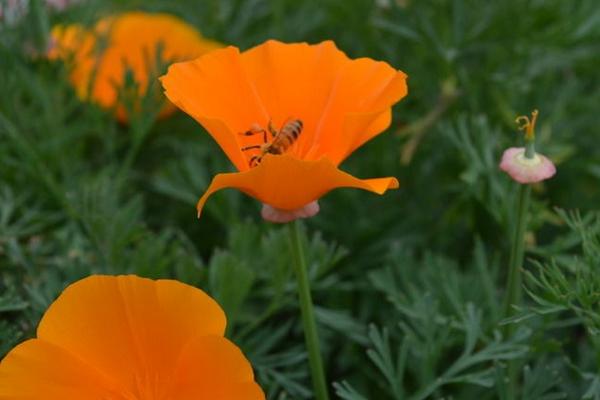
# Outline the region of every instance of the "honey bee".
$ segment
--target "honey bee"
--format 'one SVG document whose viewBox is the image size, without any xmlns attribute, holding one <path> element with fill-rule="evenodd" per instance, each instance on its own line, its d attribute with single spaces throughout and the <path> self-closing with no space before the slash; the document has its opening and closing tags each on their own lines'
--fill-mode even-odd
<svg viewBox="0 0 600 400">
<path fill-rule="evenodd" d="M 264 143 L 260 145 L 253 145 L 244 147 L 240 150 L 245 151 L 256 149 L 260 149 L 260 154 L 252 156 L 249 161 L 250 167 L 255 167 L 260 163 L 265 154 L 273 154 L 277 155 L 282 154 L 288 150 L 295 142 L 301 133 L 303 128 L 303 122 L 299 119 L 288 119 L 282 126 L 279 132 L 275 129 L 270 120 L 267 128 L 273 138 L 271 142 L 267 141 L 267 131 L 259 125 L 255 124 L 247 131 L 239 134 L 246 136 L 250 136 L 259 134 L 263 134 L 263 139 Z"/>
</svg>

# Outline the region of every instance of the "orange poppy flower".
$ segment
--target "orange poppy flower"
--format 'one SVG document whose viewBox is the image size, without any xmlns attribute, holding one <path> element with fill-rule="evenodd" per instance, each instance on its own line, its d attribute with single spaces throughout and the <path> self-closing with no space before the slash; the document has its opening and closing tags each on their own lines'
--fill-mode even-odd
<svg viewBox="0 0 600 400">
<path fill-rule="evenodd" d="M 66 400 L 99 399 L 131 400 L 138 399 L 188 399 L 261 400 L 266 398 L 254 380 L 252 368 L 239 349 L 223 337 L 227 319 L 218 304 L 201 290 L 172 280 L 155 281 L 134 276 L 91 276 L 68 287 L 46 312 L 39 325 L 36 339 L 28 340 L 14 348 L 0 363 L 0 400 Z"/>
<path fill-rule="evenodd" d="M 117 106 L 117 117 L 122 121 L 126 121 L 127 117 L 124 106 L 117 104 L 119 91 L 123 87 L 125 72 L 130 69 L 138 86 L 138 96 L 143 96 L 148 88 L 150 78 L 161 72 L 155 70 L 157 58 L 161 58 L 163 62 L 188 60 L 222 46 L 217 43 L 203 38 L 200 33 L 191 26 L 177 18 L 168 14 L 152 14 L 141 12 L 130 12 L 101 19 L 91 31 L 79 25 L 56 26 L 52 29 L 51 38 L 53 45 L 47 55 L 52 59 L 71 59 L 73 63 L 69 78 L 82 99 L 90 98 L 106 108 L 113 108 Z M 171 106 L 163 109 L 161 115 L 165 116 L 175 109 Z M 159 46 L 162 52 L 157 54 Z"/>
<path fill-rule="evenodd" d="M 385 63 L 366 58 L 350 59 L 329 40 L 313 46 L 303 43 L 286 44 L 272 40 L 242 53 L 233 46 L 211 52 L 192 61 L 173 64 L 161 79 L 167 98 L 199 122 L 218 143 L 239 172 L 216 175 L 197 205 L 199 215 L 209 195 L 221 189 L 234 187 L 264 203 L 263 217 L 279 222 L 312 215 L 318 211 L 315 201 L 331 190 L 340 187 L 354 187 L 381 194 L 388 189 L 399 187 L 396 178 L 358 179 L 338 169 L 338 165 L 360 146 L 386 129 L 391 124 L 391 106 L 407 94 L 406 75 Z"/>
</svg>

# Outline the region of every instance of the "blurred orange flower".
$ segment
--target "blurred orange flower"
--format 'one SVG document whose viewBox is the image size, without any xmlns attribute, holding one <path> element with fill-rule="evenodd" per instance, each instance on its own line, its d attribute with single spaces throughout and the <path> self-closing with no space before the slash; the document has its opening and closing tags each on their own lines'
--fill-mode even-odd
<svg viewBox="0 0 600 400">
<path fill-rule="evenodd" d="M 388 189 L 399 187 L 396 178 L 358 179 L 338 169 L 338 165 L 360 146 L 386 129 L 391 124 L 391 106 L 407 94 L 406 75 L 385 63 L 366 58 L 350 59 L 330 41 L 314 45 L 303 43 L 286 44 L 272 40 L 242 53 L 233 46 L 211 52 L 192 61 L 174 64 L 161 79 L 167 98 L 198 121 L 218 143 L 239 172 L 217 174 L 197 205 L 199 215 L 209 195 L 221 189 L 236 188 L 264 203 L 263 217 L 278 222 L 313 215 L 318 211 L 315 201 L 331 190 L 340 187 L 354 187 L 382 194 Z M 280 211 L 279 216 L 269 217 L 273 211 Z"/>
<path fill-rule="evenodd" d="M 145 95 L 148 88 L 153 82 L 148 79 L 159 75 L 161 71 L 152 70 L 158 68 L 157 59 L 167 62 L 189 60 L 222 46 L 216 42 L 203 38 L 199 32 L 181 20 L 168 14 L 153 14 L 141 12 L 130 12 L 101 19 L 93 29 L 87 29 L 80 25 L 55 26 L 51 33 L 52 46 L 47 54 L 51 59 L 72 60 L 70 79 L 80 97 L 84 99 L 90 98 L 106 108 L 116 107 L 118 120 L 127 121 L 126 109 L 119 102 L 118 94 L 123 85 L 126 71 L 130 70 L 138 87 L 137 97 Z M 165 116 L 175 109 L 170 105 L 162 109 L 161 115 Z M 162 53 L 157 54 L 159 46 Z"/>
<path fill-rule="evenodd" d="M 68 287 L 46 312 L 39 325 L 36 338 L 26 341 L 13 349 L 0 364 L 0 399 L 12 400 L 151 399 L 165 399 L 190 400 L 194 399 L 261 400 L 266 398 L 259 386 L 255 383 L 251 366 L 239 349 L 223 337 L 227 318 L 217 303 L 200 290 L 173 280 L 161 280 L 155 281 L 134 276 L 91 276 Z"/>
</svg>

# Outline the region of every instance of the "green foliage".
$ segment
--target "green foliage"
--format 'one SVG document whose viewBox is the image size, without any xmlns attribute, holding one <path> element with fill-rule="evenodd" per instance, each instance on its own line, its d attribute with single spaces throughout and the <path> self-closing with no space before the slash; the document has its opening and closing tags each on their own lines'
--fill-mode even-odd
<svg viewBox="0 0 600 400">
<path fill-rule="evenodd" d="M 570 321 L 566 326 L 556 323 L 555 329 L 560 332 L 567 328 L 579 325 L 584 327 L 588 335 L 592 353 L 594 358 L 583 363 L 571 366 L 583 380 L 591 381 L 582 398 L 599 398 L 600 392 L 598 369 L 600 360 L 600 319 L 599 315 L 600 275 L 600 214 L 591 212 L 584 217 L 578 212 L 567 212 L 558 209 L 559 215 L 576 235 L 576 244 L 581 246 L 581 254 L 565 254 L 561 257 L 554 258 L 545 263 L 536 262 L 537 271 L 528 271 L 526 275 L 528 292 L 535 304 L 525 309 L 509 322 L 517 322 L 537 316 L 552 316 L 561 321 Z M 565 349 L 567 357 L 576 357 L 571 350 L 576 344 L 571 337 L 565 336 L 560 338 L 560 345 Z M 567 319 L 570 313 L 573 318 Z"/>
<path fill-rule="evenodd" d="M 29 50 L 44 46 L 43 24 L 75 22 L 91 25 L 100 16 L 119 10 L 141 9 L 174 13 L 200 29 L 205 36 L 246 49 L 269 38 L 314 42 L 332 38 L 349 56 L 382 59 L 409 74 L 409 96 L 394 108 L 394 121 L 388 132 L 374 139 L 341 166 L 358 177 L 398 175 L 402 189 L 381 196 L 341 189 L 321 199 L 321 213 L 303 226 L 302 239 L 307 258 L 327 374 L 337 397 L 346 400 L 385 399 L 508 399 L 509 364 L 515 366 L 520 399 L 600 399 L 600 309 L 600 217 L 598 213 L 600 159 L 597 117 L 600 52 L 600 13 L 596 0 L 417 1 L 411 0 L 209 0 L 200 2 L 151 0 L 89 1 L 59 13 L 38 9 L 15 25 L 0 25 L 0 197 L 0 356 L 33 333 L 44 310 L 68 284 L 92 273 L 133 274 L 177 279 L 204 289 L 222 305 L 228 316 L 227 334 L 248 356 L 269 399 L 309 399 L 312 393 L 286 234 L 286 230 L 261 222 L 258 202 L 234 191 L 215 194 L 207 204 L 201 220 L 196 220 L 194 205 L 215 174 L 234 169 L 217 146 L 193 119 L 180 113 L 167 120 L 156 120 L 161 104 L 150 89 L 140 103 L 130 95 L 138 90 L 129 73 L 122 96 L 132 117 L 129 125 L 117 123 L 112 112 L 79 98 L 68 83 L 68 65 L 32 57 Z M 525 284 L 528 296 L 512 318 L 505 320 L 501 310 L 511 233 L 515 223 L 515 184 L 496 167 L 503 149 L 519 144 L 513 118 L 539 107 L 538 148 L 557 163 L 558 176 L 534 187 L 526 247 Z M 166 66 L 165 59 L 149 60 L 157 77 Z M 510 323 L 515 334 L 505 334 Z"/>
<path fill-rule="evenodd" d="M 367 351 L 368 356 L 384 379 L 380 383 L 387 398 L 402 399 L 424 399 L 434 394 L 460 393 L 459 398 L 468 398 L 478 392 L 470 386 L 489 388 L 494 386 L 498 365 L 505 361 L 522 357 L 529 351 L 526 342 L 532 332 L 524 328 L 511 338 L 503 338 L 497 328 L 498 306 L 493 293 L 488 292 L 494 279 L 490 261 L 485 259 L 485 250 L 478 241 L 473 263 L 480 263 L 470 268 L 470 273 L 463 275 L 452 260 L 425 254 L 423 264 L 411 253 L 401 248 L 393 250 L 390 256 L 389 266 L 371 273 L 370 278 L 374 286 L 393 306 L 393 314 L 387 309 L 388 327 L 381 329 L 371 326 L 369 336 L 372 348 Z M 355 399 L 355 390 L 345 383 L 337 386 L 338 394 L 346 400 Z M 375 394 L 371 393 L 364 398 L 375 398 Z M 461 391 L 455 393 L 456 387 L 463 387 Z M 444 277 L 440 280 L 440 271 L 444 271 Z"/>
</svg>

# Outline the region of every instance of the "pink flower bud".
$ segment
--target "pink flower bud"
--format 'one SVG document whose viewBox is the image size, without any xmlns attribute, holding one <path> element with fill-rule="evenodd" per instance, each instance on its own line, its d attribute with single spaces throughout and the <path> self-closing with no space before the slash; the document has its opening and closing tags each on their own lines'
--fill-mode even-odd
<svg viewBox="0 0 600 400">
<path fill-rule="evenodd" d="M 261 213 L 262 217 L 269 222 L 278 223 L 286 223 L 301 218 L 309 218 L 317 214 L 321 210 L 317 201 L 313 201 L 296 210 L 291 211 L 278 209 L 264 203 Z"/>
<path fill-rule="evenodd" d="M 512 179 L 522 184 L 536 183 L 548 179 L 553 176 L 556 172 L 555 166 L 548 158 L 541 154 L 535 153 L 534 157 L 530 158 L 525 157 L 525 148 L 519 148 L 513 147 L 506 150 L 503 154 L 500 166 L 501 169 L 511 176 Z"/>
</svg>

